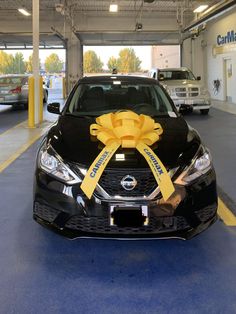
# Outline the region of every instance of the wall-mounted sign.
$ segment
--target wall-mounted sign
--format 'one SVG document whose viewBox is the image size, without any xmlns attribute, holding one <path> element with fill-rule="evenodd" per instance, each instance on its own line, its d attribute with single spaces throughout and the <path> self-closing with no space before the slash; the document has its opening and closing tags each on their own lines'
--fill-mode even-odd
<svg viewBox="0 0 236 314">
<path fill-rule="evenodd" d="M 236 32 L 233 30 L 230 31 L 229 30 L 225 36 L 219 35 L 217 37 L 217 45 L 221 46 L 222 45 L 236 42 Z"/>
<path fill-rule="evenodd" d="M 223 54 L 232 52 L 236 52 L 236 42 L 234 43 L 228 44 L 221 46 L 213 46 L 212 53 L 213 56 L 215 56 L 219 54 Z"/>
</svg>

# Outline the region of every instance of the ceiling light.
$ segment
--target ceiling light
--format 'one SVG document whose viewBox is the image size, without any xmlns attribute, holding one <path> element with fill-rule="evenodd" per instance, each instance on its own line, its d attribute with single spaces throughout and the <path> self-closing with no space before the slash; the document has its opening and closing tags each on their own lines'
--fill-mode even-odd
<svg viewBox="0 0 236 314">
<path fill-rule="evenodd" d="M 26 16 L 30 16 L 31 14 L 31 13 L 27 11 L 27 10 L 23 8 L 19 8 L 18 11 L 22 14 Z"/>
<path fill-rule="evenodd" d="M 196 8 L 193 12 L 196 13 L 200 13 L 207 9 L 208 7 L 208 5 L 200 5 L 200 6 Z"/>
<path fill-rule="evenodd" d="M 110 3 L 109 12 L 114 12 L 112 13 L 117 12 L 118 12 L 118 4 L 112 3 L 111 5 Z"/>
</svg>

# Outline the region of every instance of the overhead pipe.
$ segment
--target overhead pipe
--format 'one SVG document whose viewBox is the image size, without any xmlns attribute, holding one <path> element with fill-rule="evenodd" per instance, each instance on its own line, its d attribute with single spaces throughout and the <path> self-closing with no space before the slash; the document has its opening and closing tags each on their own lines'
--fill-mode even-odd
<svg viewBox="0 0 236 314">
<path fill-rule="evenodd" d="M 203 16 L 198 20 L 195 22 L 194 22 L 188 26 L 183 30 L 184 33 L 191 30 L 192 29 L 197 27 L 205 22 L 205 23 L 213 19 L 226 12 L 233 7 L 236 6 L 236 0 L 232 0 L 225 3 L 223 1 L 222 5 L 218 6 L 215 10 L 211 11 L 210 13 Z"/>
</svg>

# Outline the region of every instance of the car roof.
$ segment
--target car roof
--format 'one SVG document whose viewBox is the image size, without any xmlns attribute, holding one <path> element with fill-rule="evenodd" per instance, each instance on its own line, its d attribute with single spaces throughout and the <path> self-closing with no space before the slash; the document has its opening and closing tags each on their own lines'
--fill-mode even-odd
<svg viewBox="0 0 236 314">
<path fill-rule="evenodd" d="M 167 68 L 159 69 L 159 71 L 188 71 L 190 70 L 186 67 L 180 67 L 178 68 Z"/>
<path fill-rule="evenodd" d="M 86 76 L 79 80 L 80 83 L 88 83 L 90 84 L 95 83 L 93 84 L 102 83 L 100 82 L 108 83 L 116 81 L 119 81 L 129 83 L 149 84 L 158 84 L 157 80 L 151 78 L 146 76 L 125 75 L 124 75 L 98 75 L 94 76 Z"/>
</svg>

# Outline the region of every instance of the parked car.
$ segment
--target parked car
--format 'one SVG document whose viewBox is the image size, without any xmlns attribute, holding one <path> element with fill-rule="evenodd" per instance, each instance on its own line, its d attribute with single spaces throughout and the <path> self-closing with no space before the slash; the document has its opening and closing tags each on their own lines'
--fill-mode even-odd
<svg viewBox="0 0 236 314">
<path fill-rule="evenodd" d="M 50 77 L 46 76 L 43 78 L 43 82 L 44 84 L 48 89 L 50 86 Z"/>
<path fill-rule="evenodd" d="M 33 217 L 37 222 L 71 238 L 87 236 L 124 238 L 162 238 L 177 237 L 183 239 L 188 239 L 208 228 L 217 218 L 217 201 L 216 178 L 209 150 L 203 144 L 197 131 L 190 127 L 177 111 L 171 99 L 165 89 L 155 80 L 142 77 L 112 75 L 114 76 L 101 76 L 85 77 L 79 80 L 71 92 L 62 111 L 59 103 L 48 104 L 48 111 L 60 115 L 57 123 L 53 125 L 42 141 L 37 156 L 34 189 Z M 91 164 L 105 146 L 90 134 L 90 126 L 95 123 L 96 118 L 106 113 L 119 113 L 128 110 L 140 114 L 148 115 L 163 127 L 163 132 L 160 141 L 150 147 L 160 159 L 167 170 L 175 189 L 169 199 L 165 200 L 155 178 L 144 157 L 135 149 L 121 148 L 114 154 L 101 176 L 91 197 L 86 196 L 81 187 L 81 183 L 86 175 Z M 95 174 L 102 162 L 98 161 L 93 170 Z"/>
<path fill-rule="evenodd" d="M 21 105 L 23 105 L 27 110 L 28 106 L 28 80 L 29 76 L 27 75 L 9 75 L 5 76 L 1 76 L 0 79 L 0 105 L 12 105 L 13 107 L 17 107 Z M 46 87 L 43 88 L 44 93 L 44 97 L 43 99 L 44 103 L 47 103 L 48 97 L 48 91 Z"/>
<path fill-rule="evenodd" d="M 158 80 L 166 89 L 173 101 L 176 107 L 180 111 L 191 110 L 199 110 L 203 114 L 208 114 L 211 104 L 210 95 L 208 91 L 201 82 L 201 77 L 195 77 L 191 71 L 188 68 L 183 67 L 177 68 L 155 69 L 151 70 L 150 77 Z"/>
</svg>

